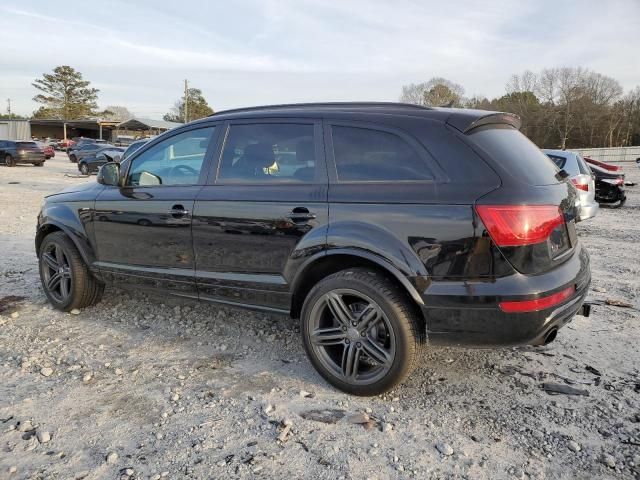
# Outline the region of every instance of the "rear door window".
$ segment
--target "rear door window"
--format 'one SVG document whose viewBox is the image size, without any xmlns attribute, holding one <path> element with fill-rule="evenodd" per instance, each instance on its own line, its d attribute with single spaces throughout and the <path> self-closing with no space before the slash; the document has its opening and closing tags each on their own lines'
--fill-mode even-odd
<svg viewBox="0 0 640 480">
<path fill-rule="evenodd" d="M 565 166 L 567 160 L 565 157 L 551 154 L 547 154 L 547 155 L 554 163 L 559 169 L 563 169 Z"/>
<path fill-rule="evenodd" d="M 313 124 L 281 123 L 257 123 L 253 124 L 232 124 L 229 129 L 222 154 L 218 177 L 219 183 L 261 183 L 284 182 L 312 182 L 317 176 L 315 148 L 315 128 Z"/>
<path fill-rule="evenodd" d="M 497 163 L 510 172 L 513 176 L 530 185 L 544 185 L 560 183 L 556 175 L 559 169 L 554 162 L 524 135 L 513 127 L 504 125 L 479 127 L 467 135 L 470 139 L 487 153 L 491 160 Z"/>
<path fill-rule="evenodd" d="M 333 125 L 331 129 L 334 155 L 338 181 L 350 182 L 385 181 L 417 181 L 432 180 L 433 176 L 424 158 L 406 141 L 398 135 L 385 131 L 367 128 Z"/>
</svg>

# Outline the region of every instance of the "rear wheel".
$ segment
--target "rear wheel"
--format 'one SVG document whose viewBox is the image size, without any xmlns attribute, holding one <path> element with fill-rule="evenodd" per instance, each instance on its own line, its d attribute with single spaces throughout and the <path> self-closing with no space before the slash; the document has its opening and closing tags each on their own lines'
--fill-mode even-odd
<svg viewBox="0 0 640 480">
<path fill-rule="evenodd" d="M 69 159 L 72 163 L 77 163 L 77 159 L 75 155 L 71 155 L 70 154 Z"/>
<path fill-rule="evenodd" d="M 7 167 L 14 167 L 15 165 L 15 160 L 10 156 L 12 155 L 7 154 L 4 159 L 4 162 Z"/>
<path fill-rule="evenodd" d="M 44 164 L 44 162 L 40 162 L 33 164 L 37 167 L 42 167 Z"/>
<path fill-rule="evenodd" d="M 83 308 L 99 302 L 104 290 L 104 285 L 96 280 L 90 273 L 79 252 L 71 240 L 62 232 L 58 231 L 50 234 L 45 237 L 40 247 L 39 254 L 39 266 L 42 285 L 48 299 L 56 309 L 67 311 L 77 308 Z"/>
<path fill-rule="evenodd" d="M 332 274 L 321 281 L 311 290 L 304 303 L 301 315 L 301 329 L 305 350 L 311 362 L 323 378 L 342 391 L 357 395 L 377 395 L 389 390 L 404 380 L 416 365 L 422 341 L 421 324 L 420 319 L 410 299 L 393 283 L 380 273 L 360 268 L 355 268 Z"/>
<path fill-rule="evenodd" d="M 88 175 L 90 174 L 88 166 L 86 163 L 81 163 L 79 168 L 80 172 L 84 175 Z"/>
</svg>

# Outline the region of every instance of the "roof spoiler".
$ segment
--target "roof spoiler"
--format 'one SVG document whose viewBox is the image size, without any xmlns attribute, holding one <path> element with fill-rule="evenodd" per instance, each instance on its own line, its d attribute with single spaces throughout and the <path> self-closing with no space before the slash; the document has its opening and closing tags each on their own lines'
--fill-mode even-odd
<svg viewBox="0 0 640 480">
<path fill-rule="evenodd" d="M 475 115 L 472 117 L 463 113 L 465 111 L 461 111 L 460 114 L 451 115 L 447 120 L 448 124 L 453 126 L 464 133 L 469 133 L 474 129 L 485 125 L 498 124 L 509 125 L 518 130 L 521 126 L 521 122 L 520 117 L 514 114 L 501 112 L 493 112 L 479 117 Z"/>
</svg>

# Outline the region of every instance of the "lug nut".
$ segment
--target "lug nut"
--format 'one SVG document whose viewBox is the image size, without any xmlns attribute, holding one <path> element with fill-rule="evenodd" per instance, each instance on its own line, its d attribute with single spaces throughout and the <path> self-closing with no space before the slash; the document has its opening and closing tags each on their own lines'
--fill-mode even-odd
<svg viewBox="0 0 640 480">
<path fill-rule="evenodd" d="M 356 327 L 357 326 L 357 322 L 352 322 L 352 326 Z"/>
<path fill-rule="evenodd" d="M 345 326 L 343 326 L 342 329 L 342 331 L 347 331 L 347 327 Z"/>
<path fill-rule="evenodd" d="M 360 342 L 357 342 L 356 345 L 357 348 L 361 348 L 361 346 L 362 346 Z"/>
<path fill-rule="evenodd" d="M 366 332 L 362 331 L 364 332 L 361 332 L 361 336 L 364 337 L 366 336 Z"/>
<path fill-rule="evenodd" d="M 350 344 L 350 340 L 349 339 L 345 339 L 345 344 L 348 344 L 346 345 Z"/>
</svg>

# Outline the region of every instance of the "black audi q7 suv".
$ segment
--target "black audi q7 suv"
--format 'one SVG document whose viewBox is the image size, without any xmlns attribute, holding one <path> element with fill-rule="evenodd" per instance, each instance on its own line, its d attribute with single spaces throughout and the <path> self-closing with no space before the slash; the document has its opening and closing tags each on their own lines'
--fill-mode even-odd
<svg viewBox="0 0 640 480">
<path fill-rule="evenodd" d="M 360 395 L 380 394 L 401 382 L 419 361 L 423 344 L 493 346 L 547 343 L 576 313 L 589 314 L 584 301 L 590 281 L 589 257 L 576 235 L 576 191 L 563 173 L 519 131 L 519 119 L 512 114 L 387 103 L 330 103 L 258 107 L 221 112 L 172 130 L 152 140 L 120 164 L 107 163 L 93 181 L 47 197 L 38 219 L 36 243 L 44 292 L 55 307 L 66 311 L 98 303 L 105 284 L 152 289 L 179 296 L 291 315 L 301 321 L 302 341 L 312 364 L 327 381 L 343 391 Z"/>
</svg>

